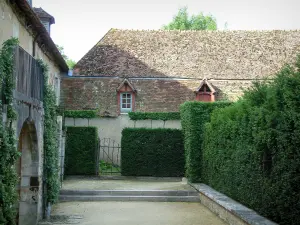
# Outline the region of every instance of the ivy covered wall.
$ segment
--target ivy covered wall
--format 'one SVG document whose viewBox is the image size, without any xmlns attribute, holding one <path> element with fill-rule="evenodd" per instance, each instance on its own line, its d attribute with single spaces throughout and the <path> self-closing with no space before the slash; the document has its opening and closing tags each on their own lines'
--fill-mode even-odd
<svg viewBox="0 0 300 225">
<path fill-rule="evenodd" d="M 0 155 L 0 224 L 15 225 L 16 210 L 15 206 L 18 200 L 16 189 L 17 181 L 18 183 L 17 174 L 14 166 L 20 155 L 16 146 L 15 132 L 11 123 L 16 119 L 16 114 L 12 106 L 13 102 L 13 91 L 15 83 L 13 77 L 13 56 L 14 48 L 18 43 L 18 39 L 13 38 L 4 42 L 0 51 L 0 82 L 3 95 L 3 101 L 0 102 L 0 107 L 1 111 L 0 116 Z M 2 123 L 4 105 L 7 105 L 7 119 L 6 124 Z"/>
</svg>

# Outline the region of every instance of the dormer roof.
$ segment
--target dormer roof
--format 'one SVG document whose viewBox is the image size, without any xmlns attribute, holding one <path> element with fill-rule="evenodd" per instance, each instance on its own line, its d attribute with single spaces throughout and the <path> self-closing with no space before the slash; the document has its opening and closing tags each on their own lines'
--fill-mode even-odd
<svg viewBox="0 0 300 225">
<path fill-rule="evenodd" d="M 201 82 L 199 86 L 195 91 L 196 93 L 201 92 L 207 92 L 214 93 L 216 92 L 212 85 L 208 82 L 206 78 L 204 78 Z"/>
<path fill-rule="evenodd" d="M 130 87 L 133 92 L 137 92 L 137 91 L 134 87 L 129 81 L 126 77 L 122 82 L 117 89 L 117 92 L 121 91 L 122 88 L 127 85 Z"/>
</svg>

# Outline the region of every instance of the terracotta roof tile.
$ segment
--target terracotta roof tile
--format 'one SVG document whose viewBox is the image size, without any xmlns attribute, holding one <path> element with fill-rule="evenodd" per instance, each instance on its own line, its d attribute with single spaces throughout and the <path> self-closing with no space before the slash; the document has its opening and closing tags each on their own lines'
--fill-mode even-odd
<svg viewBox="0 0 300 225">
<path fill-rule="evenodd" d="M 77 75 L 86 76 L 157 77 L 175 77 L 219 79 L 254 79 L 272 75 L 276 72 L 286 63 L 293 62 L 300 50 L 300 30 L 288 31 L 177 31 L 147 30 L 124 30 L 112 29 L 76 64 L 75 69 Z"/>
</svg>

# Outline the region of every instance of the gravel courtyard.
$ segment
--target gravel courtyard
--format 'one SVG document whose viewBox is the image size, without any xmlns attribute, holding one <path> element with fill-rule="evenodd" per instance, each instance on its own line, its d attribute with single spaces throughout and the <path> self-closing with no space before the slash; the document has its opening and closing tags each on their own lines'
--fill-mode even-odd
<svg viewBox="0 0 300 225">
<path fill-rule="evenodd" d="M 53 215 L 56 215 L 56 220 L 51 223 L 42 223 L 45 224 L 61 224 L 65 225 L 70 224 L 93 225 L 103 224 L 104 225 L 185 225 L 226 225 L 223 221 L 199 203 L 179 203 L 157 202 L 69 202 L 65 203 L 60 203 L 54 206 L 53 211 Z"/>
</svg>

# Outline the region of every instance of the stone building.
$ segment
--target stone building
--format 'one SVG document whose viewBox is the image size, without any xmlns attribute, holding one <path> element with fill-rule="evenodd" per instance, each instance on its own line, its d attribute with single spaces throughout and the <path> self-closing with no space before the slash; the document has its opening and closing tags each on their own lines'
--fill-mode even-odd
<svg viewBox="0 0 300 225">
<path fill-rule="evenodd" d="M 19 0 L 10 1 L 4 0 L 0 0 L 0 44 L 1 44 L 12 37 L 19 38 L 19 45 L 15 50 L 15 54 L 14 75 L 16 79 L 16 86 L 14 92 L 14 102 L 13 106 L 17 112 L 18 118 L 16 122 L 12 125 L 16 131 L 16 137 L 18 141 L 18 149 L 22 154 L 16 166 L 17 171 L 20 179 L 17 188 L 19 194 L 20 200 L 18 207 L 18 216 L 16 220 L 19 225 L 34 225 L 41 218 L 45 208 L 45 202 L 43 199 L 43 190 L 44 186 L 43 179 L 43 141 L 44 127 L 43 120 L 44 116 L 43 99 L 44 78 L 37 59 L 42 59 L 49 67 L 49 82 L 56 91 L 58 100 L 59 96 L 60 77 L 68 71 L 68 67 L 50 36 L 50 35 L 38 16 L 31 7 L 31 1 Z M 58 118 L 58 122 L 61 130 L 61 118 Z M 4 104 L 3 109 L 5 123 L 5 112 L 6 108 Z"/>
<path fill-rule="evenodd" d="M 161 112 L 179 111 L 179 105 L 186 101 L 196 100 L 205 101 L 212 101 L 224 99 L 229 100 L 236 100 L 242 93 L 242 89 L 250 86 L 252 81 L 270 78 L 286 63 L 292 62 L 300 51 L 300 31 L 201 31 L 123 30 L 111 29 L 75 66 L 72 77 L 63 77 L 62 84 L 62 97 L 65 109 L 97 109 L 101 115 L 115 117 L 121 113 L 130 111 Z"/>
</svg>

